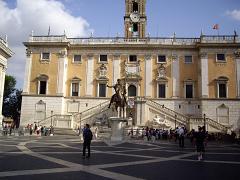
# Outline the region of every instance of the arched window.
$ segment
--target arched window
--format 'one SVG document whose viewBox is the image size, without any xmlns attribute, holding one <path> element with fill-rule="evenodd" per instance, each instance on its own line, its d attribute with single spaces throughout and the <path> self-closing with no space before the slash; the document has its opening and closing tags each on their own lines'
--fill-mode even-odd
<svg viewBox="0 0 240 180">
<path fill-rule="evenodd" d="M 38 81 L 38 94 L 47 94 L 47 84 L 49 77 L 48 76 L 44 74 L 41 74 L 37 77 Z"/>
<path fill-rule="evenodd" d="M 130 85 L 128 88 L 128 96 L 136 96 L 137 94 L 137 90 L 135 86 L 134 85 Z"/>
<path fill-rule="evenodd" d="M 218 107 L 217 108 L 217 118 L 219 123 L 224 124 L 229 124 L 229 108 L 224 104 L 223 104 Z"/>
<path fill-rule="evenodd" d="M 138 3 L 137 2 L 133 2 L 133 12 L 138 12 Z"/>
<path fill-rule="evenodd" d="M 74 77 L 71 81 L 71 96 L 80 96 L 80 83 L 81 79 L 77 77 Z"/>
<path fill-rule="evenodd" d="M 227 98 L 228 96 L 228 92 L 227 83 L 229 79 L 227 77 L 221 76 L 220 77 L 219 76 L 217 80 L 216 78 L 217 88 L 217 97 L 220 98 Z"/>
<path fill-rule="evenodd" d="M 35 116 L 34 120 L 37 122 L 42 120 L 46 118 L 46 103 L 43 101 L 41 100 L 35 104 Z"/>
</svg>

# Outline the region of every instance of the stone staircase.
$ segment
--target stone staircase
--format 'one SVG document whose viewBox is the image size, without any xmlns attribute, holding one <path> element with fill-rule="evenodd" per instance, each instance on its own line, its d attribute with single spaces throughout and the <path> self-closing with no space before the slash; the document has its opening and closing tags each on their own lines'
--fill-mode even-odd
<svg viewBox="0 0 240 180">
<path fill-rule="evenodd" d="M 172 110 L 156 102 L 149 99 L 146 99 L 146 104 L 153 110 L 157 113 L 161 115 L 167 120 L 174 122 L 176 119 L 177 124 L 182 125 L 182 124 L 189 128 L 190 128 L 190 124 L 198 124 L 203 125 L 204 123 L 204 118 L 200 117 L 201 118 L 197 118 L 185 116 L 185 115 L 178 112 Z M 214 120 L 207 117 L 206 116 L 205 121 L 206 125 L 211 126 L 213 129 L 214 127 L 216 131 L 225 132 L 223 133 L 227 132 L 228 128 L 220 123 L 219 123 Z"/>
<path fill-rule="evenodd" d="M 150 109 L 161 115 L 164 119 L 174 122 L 175 122 L 176 119 L 177 126 L 178 125 L 183 125 L 187 126 L 189 121 L 189 117 L 186 116 L 180 113 L 174 111 L 152 100 L 148 99 L 147 98 L 146 105 L 148 105 L 149 109 Z"/>
<path fill-rule="evenodd" d="M 82 112 L 74 114 L 73 117 L 73 121 L 76 127 L 77 126 L 83 125 L 87 123 L 91 125 L 92 126 L 99 122 L 99 123 L 106 122 L 108 118 L 109 117 L 114 115 L 116 113 L 114 112 L 113 112 L 111 108 L 109 109 L 108 107 L 109 101 L 108 101 L 101 103 L 98 105 L 88 109 Z"/>
<path fill-rule="evenodd" d="M 54 135 L 65 135 L 74 136 L 78 136 L 79 135 L 78 132 L 70 128 L 59 128 L 55 127 L 54 130 Z"/>
</svg>

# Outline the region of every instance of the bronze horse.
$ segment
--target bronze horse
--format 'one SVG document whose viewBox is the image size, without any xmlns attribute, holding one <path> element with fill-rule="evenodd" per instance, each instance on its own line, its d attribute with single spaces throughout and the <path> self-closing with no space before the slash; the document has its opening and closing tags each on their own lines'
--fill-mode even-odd
<svg viewBox="0 0 240 180">
<path fill-rule="evenodd" d="M 118 79 L 116 84 L 113 86 L 108 86 L 107 84 L 107 87 L 113 87 L 115 91 L 115 93 L 111 98 L 111 100 L 108 108 L 110 108 L 112 103 L 116 104 L 115 105 L 115 108 L 117 112 L 118 110 L 118 106 L 120 109 L 120 115 L 122 111 L 124 115 L 125 108 L 127 104 L 126 97 L 126 89 L 124 84 L 123 86 L 120 79 Z"/>
</svg>

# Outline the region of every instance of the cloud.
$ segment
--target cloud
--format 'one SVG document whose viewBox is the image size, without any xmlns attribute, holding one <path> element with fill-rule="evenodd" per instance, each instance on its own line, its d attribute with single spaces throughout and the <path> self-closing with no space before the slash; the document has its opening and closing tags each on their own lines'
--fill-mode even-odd
<svg viewBox="0 0 240 180">
<path fill-rule="evenodd" d="M 227 15 L 231 17 L 236 20 L 240 21 L 240 10 L 235 10 L 237 9 L 231 11 L 227 11 L 226 14 Z"/>
<path fill-rule="evenodd" d="M 0 0 L 0 15 L 1 19 L 0 24 L 0 36 L 5 37 L 3 36 L 8 35 L 9 47 L 14 51 L 15 55 L 9 60 L 7 73 L 16 77 L 18 84 L 18 88 L 22 88 L 23 84 L 23 79 L 25 59 L 25 48 L 21 42 L 27 41 L 29 36 L 33 30 L 35 35 L 47 35 L 49 27 L 50 26 L 52 35 L 62 35 L 65 30 L 68 37 L 83 37 L 89 36 L 92 31 L 93 31 L 88 23 L 84 18 L 80 17 L 75 17 L 71 15 L 70 10 L 65 8 L 64 4 L 58 1 L 54 0 L 16 0 L 16 7 L 12 9 L 8 7 L 8 5 L 4 0 Z"/>
</svg>

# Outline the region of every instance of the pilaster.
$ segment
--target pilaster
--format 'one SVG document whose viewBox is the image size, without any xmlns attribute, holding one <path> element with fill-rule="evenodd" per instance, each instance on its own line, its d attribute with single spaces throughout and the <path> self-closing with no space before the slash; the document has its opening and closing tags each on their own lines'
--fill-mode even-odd
<svg viewBox="0 0 240 180">
<path fill-rule="evenodd" d="M 208 77 L 208 57 L 207 53 L 201 53 L 200 56 L 200 63 L 201 63 L 200 67 L 201 75 L 200 74 L 201 79 L 200 79 L 201 81 L 200 92 L 201 94 L 199 95 L 203 98 L 208 98 L 209 96 L 209 90 L 208 86 L 209 82 Z"/>
<path fill-rule="evenodd" d="M 87 73 L 86 80 L 86 96 L 93 96 L 93 80 L 94 64 L 94 58 L 92 54 L 89 54 L 88 57 L 86 68 L 86 75 Z"/>
<path fill-rule="evenodd" d="M 180 79 L 179 68 L 179 60 L 177 55 L 172 55 L 172 79 L 173 83 L 172 81 L 173 85 L 173 98 L 179 98 Z"/>
<path fill-rule="evenodd" d="M 152 97 L 152 66 L 151 55 L 146 55 L 145 58 L 145 96 L 148 97 Z"/>
<path fill-rule="evenodd" d="M 27 49 L 26 52 L 26 60 L 25 69 L 24 80 L 23 93 L 25 94 L 29 94 L 30 88 L 30 79 L 31 75 L 32 61 L 32 51 L 29 49 Z"/>
<path fill-rule="evenodd" d="M 135 101 L 136 108 L 135 117 L 136 118 L 134 123 L 135 123 L 136 126 L 140 126 L 145 125 L 146 121 L 145 123 L 145 115 L 146 101 L 140 97 L 138 97 Z"/>
<path fill-rule="evenodd" d="M 236 68 L 236 74 L 237 78 L 236 76 L 237 83 L 236 81 L 237 87 L 237 98 L 240 98 L 240 50 L 237 51 L 233 54 L 235 54 Z"/>
<path fill-rule="evenodd" d="M 59 52 L 58 69 L 58 78 L 57 91 L 57 95 L 64 96 L 65 94 L 66 87 L 65 86 L 66 79 L 67 73 L 67 51 L 66 49 L 64 50 Z"/>
<path fill-rule="evenodd" d="M 120 75 L 120 55 L 117 55 L 117 54 L 113 56 L 113 75 L 112 84 L 115 84 L 117 81 L 118 78 L 119 80 L 121 76 Z"/>
</svg>

